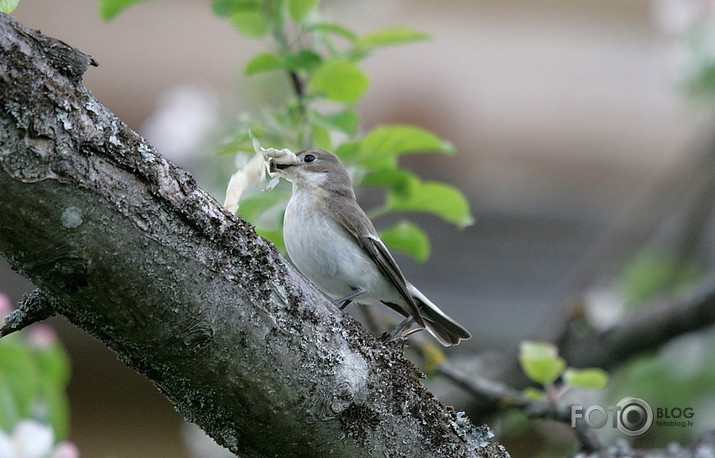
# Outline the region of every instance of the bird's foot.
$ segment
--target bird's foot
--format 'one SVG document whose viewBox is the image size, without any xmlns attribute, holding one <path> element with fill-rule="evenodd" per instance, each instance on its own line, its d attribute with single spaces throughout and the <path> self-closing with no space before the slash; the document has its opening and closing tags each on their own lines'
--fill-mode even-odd
<svg viewBox="0 0 715 458">
<path fill-rule="evenodd" d="M 414 317 L 409 316 L 400 323 L 394 330 L 389 333 L 385 333 L 382 337 L 382 342 L 386 344 L 398 341 L 404 341 L 407 337 L 413 333 L 420 331 L 424 329 L 423 327 L 410 328 L 414 323 Z"/>
<path fill-rule="evenodd" d="M 349 294 L 343 297 L 333 300 L 332 303 L 340 308 L 341 310 L 351 303 L 354 298 L 359 296 L 365 293 L 365 289 L 359 288 Z"/>
</svg>

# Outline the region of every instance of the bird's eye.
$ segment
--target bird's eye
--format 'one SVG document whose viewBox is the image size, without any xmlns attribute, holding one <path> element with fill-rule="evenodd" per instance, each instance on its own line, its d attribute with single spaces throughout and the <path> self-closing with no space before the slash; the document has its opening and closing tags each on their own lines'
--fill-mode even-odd
<svg viewBox="0 0 715 458">
<path fill-rule="evenodd" d="M 316 158 L 315 156 L 311 154 L 307 154 L 306 156 L 305 154 L 304 161 L 306 163 L 310 163 L 316 160 Z"/>
</svg>

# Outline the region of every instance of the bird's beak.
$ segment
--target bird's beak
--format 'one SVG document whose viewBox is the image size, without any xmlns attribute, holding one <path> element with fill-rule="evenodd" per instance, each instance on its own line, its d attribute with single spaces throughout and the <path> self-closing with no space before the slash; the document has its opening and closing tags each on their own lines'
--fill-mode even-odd
<svg viewBox="0 0 715 458">
<path fill-rule="evenodd" d="M 269 169 L 271 173 L 275 173 L 278 170 L 284 170 L 294 165 L 292 164 L 278 164 L 272 161 L 270 163 Z"/>
</svg>

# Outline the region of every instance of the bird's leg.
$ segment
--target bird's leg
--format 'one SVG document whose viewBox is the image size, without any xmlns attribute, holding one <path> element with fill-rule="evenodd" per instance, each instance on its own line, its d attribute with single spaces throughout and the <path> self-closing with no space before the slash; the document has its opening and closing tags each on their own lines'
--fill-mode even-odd
<svg viewBox="0 0 715 458">
<path fill-rule="evenodd" d="M 332 301 L 334 305 L 338 306 L 341 310 L 351 303 L 354 298 L 359 296 L 365 293 L 365 290 L 361 288 L 357 288 L 349 294 L 343 297 L 336 299 Z"/>
<path fill-rule="evenodd" d="M 411 330 L 410 328 L 414 322 L 414 316 L 409 316 L 402 321 L 395 329 L 384 337 L 383 340 L 384 343 L 388 343 L 393 342 L 397 340 L 406 338 L 406 337 L 415 332 L 417 332 L 423 329 L 422 326 Z"/>
</svg>

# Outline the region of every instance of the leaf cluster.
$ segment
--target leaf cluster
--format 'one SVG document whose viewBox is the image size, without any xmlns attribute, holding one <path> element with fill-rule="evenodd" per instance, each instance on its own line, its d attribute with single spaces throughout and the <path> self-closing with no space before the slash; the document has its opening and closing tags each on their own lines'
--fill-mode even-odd
<svg viewBox="0 0 715 458">
<path fill-rule="evenodd" d="M 461 192 L 446 183 L 425 180 L 399 166 L 399 159 L 401 155 L 431 152 L 454 155 L 453 146 L 432 133 L 415 126 L 400 124 L 379 126 L 363 134 L 359 130 L 360 118 L 354 107 L 369 88 L 370 79 L 359 66 L 360 62 L 381 47 L 403 44 L 428 39 L 427 34 L 404 27 L 391 27 L 361 36 L 342 25 L 328 20 L 317 10 L 318 0 L 216 0 L 212 6 L 216 14 L 231 21 L 238 31 L 245 36 L 267 41 L 273 50 L 260 53 L 249 60 L 245 70 L 249 76 L 270 72 L 283 72 L 293 94 L 281 107 L 270 113 L 266 112 L 235 129 L 230 140 L 221 149 L 226 154 L 252 150 L 249 131 L 264 145 L 298 151 L 312 146 L 334 151 L 351 171 L 355 185 L 377 187 L 384 190 L 384 203 L 370 212 L 371 218 L 393 212 L 426 212 L 462 228 L 472 223 L 469 203 Z M 255 224 L 260 234 L 281 245 L 282 212 L 289 195 L 288 189 L 279 187 L 268 196 L 260 191 L 247 195 L 242 202 L 238 213 Z M 429 238 L 420 227 L 405 218 L 380 232 L 384 242 L 394 250 L 408 254 L 418 261 L 427 260 L 430 252 Z"/>
<path fill-rule="evenodd" d="M 574 388 L 601 389 L 608 383 L 608 374 L 603 370 L 596 368 L 575 369 L 567 367 L 565 360 L 559 356 L 557 347 L 551 343 L 528 341 L 523 341 L 520 346 L 519 361 L 524 372 L 529 379 L 545 387 L 547 394 L 551 394 L 553 398 L 558 394 L 554 384 L 561 377 L 562 383 L 560 389 Z M 526 393 L 527 397 L 536 398 L 544 397 L 545 392 L 531 387 Z"/>
<path fill-rule="evenodd" d="M 0 395 L 0 430 L 11 431 L 14 425 L 21 420 L 30 418 L 51 425 L 57 439 L 66 437 L 68 430 L 69 412 L 65 390 L 70 377 L 69 360 L 62 346 L 57 342 L 44 346 L 31 345 L 23 335 L 9 335 L 0 340 Z"/>
<path fill-rule="evenodd" d="M 245 68 L 247 77 L 276 71 L 284 73 L 292 95 L 277 110 L 263 112 L 234 127 L 230 137 L 219 150 L 224 154 L 248 154 L 252 149 L 251 134 L 267 147 L 286 148 L 297 151 L 310 147 L 317 147 L 335 152 L 352 173 L 355 185 L 381 187 L 385 192 L 384 203 L 369 213 L 372 218 L 392 212 L 422 212 L 434 215 L 463 229 L 472 223 L 469 203 L 461 192 L 449 184 L 424 180 L 399 166 L 399 157 L 406 154 L 434 152 L 450 155 L 455 153 L 452 145 L 424 129 L 402 124 L 379 126 L 361 135 L 360 118 L 354 107 L 369 88 L 370 80 L 358 64 L 379 48 L 429 39 L 426 33 L 404 27 L 390 27 L 361 36 L 344 25 L 328 20 L 318 8 L 320 0 L 214 0 L 213 13 L 231 22 L 240 35 L 265 42 L 271 50 L 259 53 L 250 59 Z M 254 224 L 261 235 L 282 246 L 282 213 L 290 194 L 283 184 L 269 195 L 254 190 L 243 198 L 238 214 Z M 380 233 L 387 246 L 425 262 L 430 253 L 429 238 L 420 227 L 405 218 Z M 129 6 L 147 0 L 99 0 L 100 12 L 105 20 L 110 20 Z"/>
</svg>

